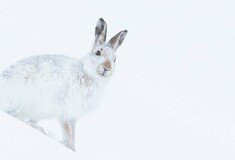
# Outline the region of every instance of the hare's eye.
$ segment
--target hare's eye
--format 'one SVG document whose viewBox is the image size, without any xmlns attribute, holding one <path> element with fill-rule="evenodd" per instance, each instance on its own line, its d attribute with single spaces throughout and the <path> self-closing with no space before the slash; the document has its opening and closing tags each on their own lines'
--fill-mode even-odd
<svg viewBox="0 0 235 160">
<path fill-rule="evenodd" d="M 116 62 L 116 58 L 115 57 L 114 62 Z"/>
<path fill-rule="evenodd" d="M 101 53 L 98 49 L 95 54 L 95 55 L 100 56 L 101 56 Z"/>
</svg>

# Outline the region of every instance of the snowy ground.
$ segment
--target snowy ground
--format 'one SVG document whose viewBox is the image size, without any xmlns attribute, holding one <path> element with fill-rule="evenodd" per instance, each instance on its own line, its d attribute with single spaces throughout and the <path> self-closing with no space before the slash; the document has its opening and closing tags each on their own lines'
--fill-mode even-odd
<svg viewBox="0 0 235 160">
<path fill-rule="evenodd" d="M 30 160 L 35 159 L 33 160 L 50 159 L 59 159 L 63 160 L 67 159 L 72 160 L 78 159 L 78 156 L 74 153 L 61 145 L 60 143 L 53 140 L 42 134 L 36 130 L 31 128 L 30 126 L 26 125 L 22 122 L 17 120 L 2 112 L 0 112 L 0 126 L 1 130 L 0 135 L 0 152 L 1 150 L 0 159 L 3 160 L 14 160 L 19 159 Z"/>
<path fill-rule="evenodd" d="M 24 57 L 39 54 L 65 54 L 72 57 L 80 57 L 89 50 L 93 42 L 94 28 L 98 18 L 103 17 L 108 24 L 108 38 L 123 29 L 128 29 L 128 34 L 123 44 L 118 51 L 116 72 L 109 84 L 104 100 L 98 109 L 80 120 L 77 125 L 77 147 L 78 153 L 74 154 L 61 147 L 54 141 L 45 140 L 45 144 L 40 138 L 44 138 L 26 127 L 22 126 L 26 131 L 22 131 L 18 125 L 12 128 L 0 122 L 1 132 L 6 133 L 3 128 L 15 131 L 19 127 L 19 133 L 24 133 L 33 138 L 31 139 L 36 142 L 40 141 L 37 146 L 32 144 L 32 154 L 40 157 L 39 153 L 44 153 L 50 157 L 57 153 L 59 158 L 69 156 L 81 159 L 94 160 L 128 160 L 133 159 L 166 160 L 179 159 L 184 160 L 235 159 L 235 74 L 235 31 L 234 10 L 235 2 L 231 0 L 216 1 L 208 0 L 187 1 L 183 0 L 175 1 L 171 0 L 161 1 L 146 0 L 134 1 L 127 1 L 121 0 L 114 2 L 102 0 L 98 2 L 86 1 L 76 1 L 70 0 L 66 1 L 44 0 L 38 2 L 26 0 L 0 0 L 0 70 Z M 59 128 L 53 119 L 40 123 L 56 137 L 60 137 Z M 19 137 L 11 132 L 7 137 L 10 145 L 18 144 L 18 140 L 26 140 L 26 136 Z M 4 137 L 0 137 L 1 141 L 0 148 L 0 154 L 12 152 L 11 147 L 7 148 L 4 144 L 8 144 Z M 26 149 L 13 149 L 15 155 L 26 153 Z M 28 129 L 30 133 L 25 133 Z"/>
</svg>

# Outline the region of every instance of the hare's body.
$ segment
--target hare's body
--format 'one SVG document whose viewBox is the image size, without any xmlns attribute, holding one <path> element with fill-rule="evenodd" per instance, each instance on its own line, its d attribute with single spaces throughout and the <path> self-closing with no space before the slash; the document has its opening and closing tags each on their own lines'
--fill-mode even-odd
<svg viewBox="0 0 235 160">
<path fill-rule="evenodd" d="M 77 59 L 59 55 L 48 55 L 36 56 L 24 59 L 6 69 L 0 76 L 0 109 L 28 123 L 35 128 L 36 128 L 45 133 L 42 128 L 37 125 L 38 121 L 43 119 L 57 117 L 61 125 L 63 133 L 63 144 L 75 151 L 75 128 L 76 120 L 81 117 L 83 113 L 97 106 L 101 98 L 107 81 L 112 74 L 114 69 L 116 57 L 115 51 L 122 43 L 128 31 L 122 31 L 117 34 L 105 45 L 107 27 L 106 22 L 101 18 L 97 23 L 95 31 L 95 42 L 92 50 L 81 59 L 77 61 Z"/>
<path fill-rule="evenodd" d="M 21 119 L 26 119 L 36 121 L 47 118 L 55 117 L 59 117 L 70 120 L 79 117 L 90 108 L 95 107 L 101 96 L 101 91 L 99 88 L 103 87 L 102 80 L 87 75 L 83 68 L 82 61 L 70 57 L 54 55 L 44 55 L 27 58 L 18 62 L 4 71 L 0 77 L 0 107 L 5 111 Z"/>
</svg>

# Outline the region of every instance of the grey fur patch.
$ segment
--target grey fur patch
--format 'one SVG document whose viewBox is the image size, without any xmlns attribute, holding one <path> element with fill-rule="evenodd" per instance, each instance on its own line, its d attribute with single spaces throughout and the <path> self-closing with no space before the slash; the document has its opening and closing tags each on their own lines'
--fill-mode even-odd
<svg viewBox="0 0 235 160">
<path fill-rule="evenodd" d="M 120 32 L 110 39 L 107 45 L 111 48 L 115 50 L 122 44 L 124 40 L 127 33 L 127 30 L 123 30 L 125 31 L 120 31 Z"/>
<path fill-rule="evenodd" d="M 105 21 L 101 18 L 100 18 L 97 23 L 95 30 L 95 45 L 100 45 L 104 43 L 105 43 L 106 39 L 107 29 L 107 25 Z"/>
</svg>

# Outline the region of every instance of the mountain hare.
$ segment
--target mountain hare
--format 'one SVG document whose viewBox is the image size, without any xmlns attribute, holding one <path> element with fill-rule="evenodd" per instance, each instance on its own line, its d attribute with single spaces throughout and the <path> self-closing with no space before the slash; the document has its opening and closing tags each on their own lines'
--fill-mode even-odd
<svg viewBox="0 0 235 160">
<path fill-rule="evenodd" d="M 0 109 L 42 131 L 44 130 L 36 124 L 38 121 L 43 119 L 57 117 L 60 123 L 63 133 L 63 138 L 62 143 L 69 148 L 75 151 L 75 128 L 76 120 L 85 112 L 97 106 L 102 96 L 102 93 L 106 84 L 114 69 L 116 57 L 115 52 L 124 40 L 127 33 L 126 30 L 120 32 L 110 39 L 110 41 L 106 44 L 106 40 L 107 24 L 101 17 L 97 23 L 95 30 L 95 41 L 92 50 L 81 59 L 80 60 L 60 55 L 47 55 L 35 56 L 24 59 L 9 67 L 0 75 Z"/>
</svg>

